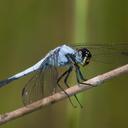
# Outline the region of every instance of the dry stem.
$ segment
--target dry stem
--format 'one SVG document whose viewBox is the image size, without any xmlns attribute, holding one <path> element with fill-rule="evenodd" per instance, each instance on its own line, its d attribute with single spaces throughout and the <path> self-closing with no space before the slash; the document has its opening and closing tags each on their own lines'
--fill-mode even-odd
<svg viewBox="0 0 128 128">
<path fill-rule="evenodd" d="M 6 123 L 11 120 L 16 119 L 25 115 L 34 111 L 43 107 L 57 102 L 65 98 L 67 98 L 67 97 L 63 91 L 59 92 L 51 96 L 49 96 L 33 103 L 27 106 L 23 107 L 20 108 L 11 112 L 10 112 L 0 115 L 0 123 L 1 125 Z M 96 86 L 97 86 L 106 81 L 122 74 L 128 73 L 128 64 L 127 64 L 123 66 L 108 72 L 101 75 L 99 75 L 85 82 L 90 84 Z M 84 85 L 76 85 L 74 86 L 69 88 L 65 90 L 69 95 L 70 96 L 74 95 L 75 94 L 80 92 L 85 91 L 90 88 L 92 88 L 92 86 Z"/>
</svg>

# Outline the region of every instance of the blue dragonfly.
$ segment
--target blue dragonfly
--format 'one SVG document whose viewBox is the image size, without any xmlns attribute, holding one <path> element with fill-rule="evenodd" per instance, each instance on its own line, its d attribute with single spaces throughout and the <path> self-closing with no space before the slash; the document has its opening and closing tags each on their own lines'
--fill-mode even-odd
<svg viewBox="0 0 128 128">
<path fill-rule="evenodd" d="M 84 67 L 89 64 L 92 59 L 92 53 L 98 48 L 98 54 L 93 54 L 93 56 L 94 60 L 98 58 L 94 56 L 96 55 L 101 56 L 104 54 L 101 52 L 99 52 L 100 50 L 107 53 L 104 53 L 110 55 L 111 55 L 110 51 L 111 52 L 117 55 L 115 56 L 122 55 L 128 57 L 128 46 L 127 44 L 123 45 L 126 50 L 122 50 L 121 48 L 122 44 L 120 47 L 118 44 L 118 48 L 115 48 L 115 45 L 111 46 L 107 45 L 107 46 L 102 45 L 98 45 L 76 46 L 71 46 L 64 44 L 50 51 L 47 55 L 34 65 L 25 70 L 10 77 L 4 80 L 0 81 L 0 87 L 2 87 L 10 83 L 11 82 L 23 77 L 31 73 L 35 73 L 31 79 L 26 83 L 22 91 L 22 97 L 24 105 L 30 104 L 31 103 L 44 97 L 45 90 L 46 86 L 50 85 L 50 92 L 54 91 L 55 88 L 58 87 L 67 95 L 69 99 L 72 106 L 76 107 L 72 102 L 72 101 L 67 93 L 68 92 L 65 92 L 63 87 L 61 86 L 60 82 L 63 78 L 63 83 L 65 84 L 68 89 L 69 85 L 67 81 L 72 71 L 75 70 L 77 84 L 87 84 L 82 82 L 86 80 L 84 76 L 81 71 L 80 65 Z M 58 73 L 58 68 L 60 68 L 61 67 L 66 67 L 66 71 L 61 74 L 60 76 Z M 74 95 L 81 108 L 83 107 L 79 101 L 76 95 Z M 125 62 L 128 63 L 128 60 Z M 104 50 L 107 49 L 107 51 Z M 47 76 L 45 75 L 48 74 Z"/>
<path fill-rule="evenodd" d="M 27 75 L 33 72 L 37 72 L 36 73 L 28 82 L 23 89 L 22 92 L 23 101 L 25 105 L 29 104 L 43 97 L 44 86 L 46 86 L 43 79 L 46 72 L 47 71 L 53 72 L 52 73 L 52 77 L 54 77 L 51 83 L 52 84 L 51 86 L 55 85 L 55 87 L 57 86 L 62 90 L 63 90 L 68 97 L 69 97 L 68 95 L 61 86 L 60 83 L 59 83 L 62 78 L 65 77 L 64 80 L 65 85 L 69 88 L 67 81 L 68 78 L 74 67 L 75 69 L 77 82 L 80 84 L 85 84 L 81 82 L 81 80 L 84 81 L 86 80 L 80 70 L 80 68 L 78 64 L 80 64 L 83 66 L 88 65 L 90 60 L 92 55 L 91 55 L 90 51 L 86 48 L 75 49 L 67 45 L 62 45 L 50 51 L 47 55 L 34 65 L 27 69 L 17 74 L 12 76 L 5 80 L 0 81 L 0 87 L 4 86 L 11 82 Z M 62 66 L 66 66 L 68 67 L 67 69 L 62 75 L 58 76 L 57 68 L 60 67 L 64 67 Z M 76 95 L 74 95 L 81 107 L 82 107 Z M 72 102 L 70 98 L 69 99 L 70 101 L 73 106 L 75 107 Z M 50 77 L 49 75 L 48 77 Z"/>
</svg>

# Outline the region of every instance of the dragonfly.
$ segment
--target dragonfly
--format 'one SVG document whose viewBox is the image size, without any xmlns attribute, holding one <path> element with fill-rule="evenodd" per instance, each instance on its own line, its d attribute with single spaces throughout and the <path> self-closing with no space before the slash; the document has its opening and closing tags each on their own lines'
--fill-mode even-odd
<svg viewBox="0 0 128 128">
<path fill-rule="evenodd" d="M 51 70 L 55 78 L 54 79 L 55 82 L 53 82 L 51 83 L 56 85 L 54 86 L 58 86 L 61 90 L 63 90 L 70 100 L 71 104 L 74 105 L 69 97 L 69 96 L 64 90 L 59 83 L 62 78 L 65 77 L 64 80 L 65 85 L 69 88 L 69 86 L 67 82 L 69 76 L 73 69 L 74 67 L 75 69 L 76 75 L 76 79 L 79 84 L 85 84 L 81 82 L 81 80 L 84 81 L 86 80 L 81 72 L 80 68 L 78 64 L 80 64 L 83 66 L 84 66 L 90 63 L 89 62 L 92 56 L 90 51 L 86 48 L 74 49 L 67 45 L 62 45 L 50 51 L 47 55 L 34 65 L 27 69 L 17 74 L 10 77 L 5 80 L 0 81 L 0 87 L 2 87 L 8 84 L 13 81 L 25 76 L 33 72 L 37 72 L 36 73 L 29 81 L 25 86 L 22 91 L 22 95 L 24 104 L 29 104 L 36 100 L 40 99 L 43 96 L 43 88 L 45 83 L 44 83 L 43 79 L 46 70 Z M 58 77 L 57 68 L 60 67 L 64 67 L 62 66 L 66 66 L 68 67 L 67 70 Z M 81 107 L 82 107 L 76 95 L 74 95 Z M 42 91 L 42 92 L 38 92 L 41 91 Z"/>
<path fill-rule="evenodd" d="M 91 50 L 94 49 L 94 50 L 98 48 L 105 52 L 104 48 L 102 45 L 98 45 L 76 46 L 72 46 L 65 44 L 60 46 L 59 46 L 49 52 L 48 53 L 48 54 L 34 65 L 21 72 L 14 75 L 4 80 L 0 81 L 0 87 L 2 87 L 9 84 L 11 82 L 28 75 L 31 73 L 35 73 L 31 79 L 26 83 L 22 91 L 22 97 L 24 105 L 27 105 L 32 103 L 44 97 L 45 90 L 46 86 L 50 85 L 50 92 L 54 92 L 54 90 L 57 86 L 58 87 L 68 96 L 69 100 L 73 107 L 76 107 L 73 103 L 68 94 L 61 85 L 60 82 L 63 80 L 64 85 L 68 88 L 69 88 L 68 80 L 72 71 L 75 71 L 76 76 L 76 80 L 78 84 L 83 84 L 90 85 L 82 82 L 87 80 L 81 71 L 81 70 L 80 66 L 84 67 L 89 64 L 93 57 L 95 60 L 95 54 L 92 55 L 92 54 Z M 110 55 L 110 51 L 117 54 L 117 56 L 121 54 L 127 57 L 128 57 L 128 49 L 126 49 L 124 52 L 119 45 L 118 50 L 115 50 L 115 47 L 112 47 L 108 45 L 106 54 Z M 61 74 L 62 75 L 58 74 L 58 68 L 60 68 L 61 67 L 66 67 L 66 71 Z M 83 107 L 76 95 L 75 93 L 74 96 L 79 104 L 81 108 Z M 128 48 L 128 45 L 124 45 L 124 49 L 125 48 Z M 100 53 L 98 51 L 98 56 L 99 54 L 102 56 L 102 52 Z M 128 62 L 127 60 L 126 64 Z M 108 51 L 109 49 L 109 53 Z M 46 75 L 47 73 L 47 77 Z"/>
</svg>

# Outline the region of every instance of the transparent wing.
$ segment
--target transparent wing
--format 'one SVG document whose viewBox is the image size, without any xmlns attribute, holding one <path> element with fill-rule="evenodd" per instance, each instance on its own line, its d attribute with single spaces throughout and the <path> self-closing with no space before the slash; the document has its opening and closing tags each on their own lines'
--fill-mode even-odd
<svg viewBox="0 0 128 128">
<path fill-rule="evenodd" d="M 124 64 L 128 63 L 128 43 L 122 43 L 124 44 L 120 43 L 114 43 L 112 44 L 93 44 L 79 45 L 73 46 L 77 49 L 78 48 L 85 47 L 89 49 L 89 50 L 92 54 L 92 59 L 90 60 L 95 61 L 96 61 L 107 64 Z"/>
<path fill-rule="evenodd" d="M 56 68 L 54 67 L 48 67 L 50 68 L 46 68 L 42 70 L 36 72 L 32 78 L 28 81 L 22 91 L 22 96 L 24 105 L 26 105 L 38 100 L 42 98 L 51 94 L 52 94 L 52 93 L 54 89 L 55 88 L 56 88 L 57 72 Z"/>
<path fill-rule="evenodd" d="M 26 84 L 22 91 L 22 96 L 24 105 L 30 104 L 31 103 L 36 100 L 41 99 L 39 98 L 43 97 L 44 93 L 43 95 L 44 90 L 43 83 L 43 71 L 37 71 L 34 75 Z M 42 76 L 42 80 L 41 78 Z"/>
<path fill-rule="evenodd" d="M 58 59 L 58 55 L 56 53 L 58 52 L 55 52 L 55 53 L 49 56 L 46 61 L 45 65 L 42 65 L 40 69 L 41 70 L 36 71 L 32 78 L 28 81 L 22 91 L 22 97 L 24 105 L 26 105 L 38 100 L 42 98 L 51 94 L 52 94 L 53 90 L 57 87 L 57 82 L 56 84 L 57 80 L 58 74 L 56 67 L 57 59 Z M 48 65 L 52 63 L 53 64 L 52 66 Z"/>
</svg>

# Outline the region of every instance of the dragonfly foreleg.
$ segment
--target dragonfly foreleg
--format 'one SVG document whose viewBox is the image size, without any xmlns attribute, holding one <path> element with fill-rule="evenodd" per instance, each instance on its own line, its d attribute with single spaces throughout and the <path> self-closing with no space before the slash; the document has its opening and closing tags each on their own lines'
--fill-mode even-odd
<svg viewBox="0 0 128 128">
<path fill-rule="evenodd" d="M 76 77 L 78 84 L 82 84 L 92 86 L 94 86 L 88 83 L 84 83 L 79 81 L 81 80 L 79 79 L 83 80 L 84 81 L 88 80 L 84 78 L 80 70 L 80 67 L 76 64 L 74 65 L 76 70 L 75 69 L 76 73 Z M 78 78 L 80 77 L 80 79 Z"/>
</svg>

